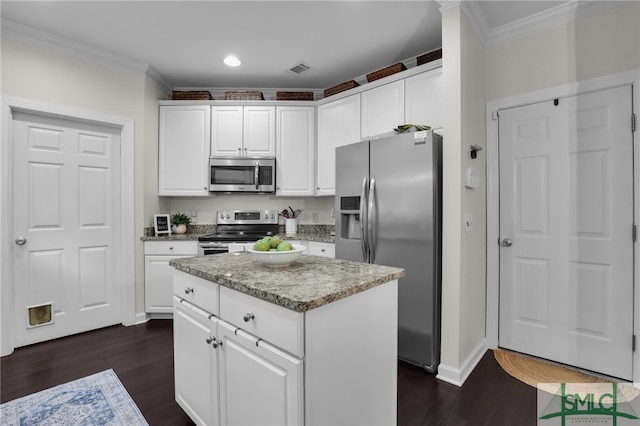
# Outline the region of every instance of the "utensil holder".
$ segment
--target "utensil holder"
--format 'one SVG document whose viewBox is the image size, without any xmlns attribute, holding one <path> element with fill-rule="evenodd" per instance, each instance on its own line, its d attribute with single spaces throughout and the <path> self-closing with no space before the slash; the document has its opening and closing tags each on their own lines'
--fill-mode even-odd
<svg viewBox="0 0 640 426">
<path fill-rule="evenodd" d="M 297 219 L 293 218 L 287 218 L 286 221 L 285 226 L 285 230 L 286 236 L 295 236 L 297 231 Z"/>
</svg>

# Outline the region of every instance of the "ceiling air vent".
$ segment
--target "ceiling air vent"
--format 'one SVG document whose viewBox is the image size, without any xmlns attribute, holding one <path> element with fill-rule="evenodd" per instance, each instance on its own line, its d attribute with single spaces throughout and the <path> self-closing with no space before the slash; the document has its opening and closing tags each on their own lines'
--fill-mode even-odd
<svg viewBox="0 0 640 426">
<path fill-rule="evenodd" d="M 301 74 L 301 73 L 310 69 L 310 67 L 305 63 L 301 61 L 300 61 L 289 70 L 297 74 Z"/>
</svg>

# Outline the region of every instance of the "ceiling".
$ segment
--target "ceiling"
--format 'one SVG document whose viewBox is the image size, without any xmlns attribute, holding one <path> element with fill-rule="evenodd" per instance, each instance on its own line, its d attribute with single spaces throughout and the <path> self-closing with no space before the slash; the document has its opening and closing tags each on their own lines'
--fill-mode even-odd
<svg viewBox="0 0 640 426">
<path fill-rule="evenodd" d="M 3 26 L 17 24 L 49 34 L 55 42 L 73 43 L 150 66 L 173 88 L 208 88 L 212 87 L 241 88 L 323 89 L 441 47 L 441 27 L 440 2 L 434 1 L 313 1 L 309 0 L 287 1 L 151 1 L 20 1 L 2 0 L 0 4 Z M 483 15 L 481 21 L 489 31 L 567 2 L 521 0 L 517 1 L 475 1 L 473 7 L 474 13 Z M 227 54 L 236 54 L 243 64 L 236 68 L 227 67 L 222 61 Z M 289 70 L 301 60 L 311 68 L 299 75 Z"/>
</svg>

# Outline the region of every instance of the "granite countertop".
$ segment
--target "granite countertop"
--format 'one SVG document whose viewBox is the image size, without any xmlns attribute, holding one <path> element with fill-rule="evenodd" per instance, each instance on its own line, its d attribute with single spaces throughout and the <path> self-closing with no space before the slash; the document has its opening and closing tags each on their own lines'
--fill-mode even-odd
<svg viewBox="0 0 640 426">
<path fill-rule="evenodd" d="M 332 232 L 334 227 L 333 225 L 299 225 L 299 232 L 292 236 L 286 236 L 283 227 L 279 235 L 286 240 L 290 240 L 311 241 L 333 243 L 335 242 L 335 237 Z M 215 232 L 215 225 L 189 225 L 187 234 L 176 234 L 156 236 L 153 235 L 153 228 L 149 228 L 145 229 L 145 235 L 139 238 L 143 241 L 197 241 L 199 237 L 210 234 Z"/>
<path fill-rule="evenodd" d="M 170 260 L 169 264 L 177 269 L 272 303 L 300 312 L 305 312 L 399 278 L 405 275 L 404 269 L 400 268 L 369 264 L 309 255 L 302 255 L 289 266 L 277 268 L 268 267 L 254 259 L 250 252 L 221 254 L 211 256 L 176 259 Z"/>
</svg>

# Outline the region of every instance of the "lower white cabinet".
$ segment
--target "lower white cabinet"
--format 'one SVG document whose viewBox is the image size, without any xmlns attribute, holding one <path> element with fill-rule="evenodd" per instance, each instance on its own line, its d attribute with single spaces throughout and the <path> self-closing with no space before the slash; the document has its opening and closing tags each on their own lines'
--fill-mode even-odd
<svg viewBox="0 0 640 426">
<path fill-rule="evenodd" d="M 197 241 L 144 241 L 145 265 L 145 312 L 150 313 L 173 313 L 173 308 L 172 299 L 173 267 L 169 266 L 169 260 L 177 258 L 198 256 L 198 245 Z"/>
<path fill-rule="evenodd" d="M 221 321 L 218 327 L 219 334 L 222 345 L 219 361 L 220 394 L 221 425 L 303 425 L 303 361 L 290 355 L 228 323 Z"/>
<path fill-rule="evenodd" d="M 308 247 L 307 254 L 320 256 L 324 257 L 335 258 L 335 244 L 333 243 L 318 242 L 314 241 L 310 241 Z"/>
<path fill-rule="evenodd" d="M 176 401 L 197 425 L 273 425 L 306 426 L 396 424 L 397 410 L 397 280 L 379 286 L 304 313 L 296 312 L 180 271 L 174 271 L 174 358 Z"/>
<path fill-rule="evenodd" d="M 175 297 L 175 307 L 173 319 L 174 333 L 175 398 L 177 402 L 197 425 L 212 425 L 219 424 L 219 409 L 218 404 L 211 401 L 218 401 L 218 363 L 219 351 L 212 345 L 216 332 L 218 320 L 213 316 L 187 302 Z"/>
</svg>

